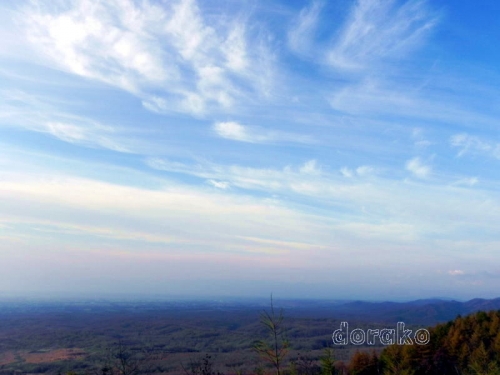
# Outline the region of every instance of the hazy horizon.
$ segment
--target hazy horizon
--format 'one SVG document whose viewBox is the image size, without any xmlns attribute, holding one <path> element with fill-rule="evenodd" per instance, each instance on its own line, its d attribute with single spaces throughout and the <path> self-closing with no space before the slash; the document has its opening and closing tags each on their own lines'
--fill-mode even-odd
<svg viewBox="0 0 500 375">
<path fill-rule="evenodd" d="M 216 302 L 229 303 L 233 302 L 238 303 L 258 303 L 266 306 L 270 304 L 270 295 L 252 295 L 248 296 L 226 295 L 180 294 L 156 293 L 104 293 L 98 294 L 86 292 L 77 293 L 73 292 L 64 292 L 60 291 L 56 292 L 25 291 L 21 293 L 9 292 L 4 292 L 0 291 L 0 302 L 21 301 L 29 303 L 46 302 L 50 303 L 54 302 L 85 303 L 89 302 L 96 303 L 100 302 L 105 303 L 132 303 L 139 302 L 143 303 L 180 302 Z M 450 301 L 461 302 L 465 302 L 476 299 L 483 299 L 483 298 L 467 298 L 465 299 L 435 296 L 430 296 L 426 298 L 409 299 L 401 298 L 392 299 L 388 298 L 372 299 L 368 298 L 364 299 L 350 298 L 320 297 L 307 297 L 279 296 L 273 295 L 272 298 L 276 304 L 298 301 L 296 302 L 326 303 L 341 304 L 353 302 L 381 303 L 388 302 L 403 303 L 419 301 L 441 301 L 446 302 Z M 500 297 L 484 298 L 485 300 L 494 300 Z"/>
</svg>

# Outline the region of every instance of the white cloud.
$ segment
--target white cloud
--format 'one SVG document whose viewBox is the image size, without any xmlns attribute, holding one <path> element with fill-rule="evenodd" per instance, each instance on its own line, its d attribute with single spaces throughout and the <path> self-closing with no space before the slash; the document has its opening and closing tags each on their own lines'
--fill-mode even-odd
<svg viewBox="0 0 500 375">
<path fill-rule="evenodd" d="M 47 99 L 27 94 L 21 91 L 0 91 L 0 110 L 2 113 L 0 116 L 0 125 L 7 127 L 17 127 L 26 129 L 31 131 L 49 134 L 54 137 L 66 142 L 91 147 L 107 148 L 115 151 L 126 152 L 130 152 L 127 146 L 120 139 L 121 129 L 120 128 L 102 124 L 87 118 L 59 111 L 57 107 L 53 105 Z"/>
<path fill-rule="evenodd" d="M 346 167 L 342 167 L 340 170 L 341 174 L 345 177 L 349 178 L 353 177 L 354 174 L 352 170 Z"/>
<path fill-rule="evenodd" d="M 321 172 L 320 168 L 318 168 L 316 160 L 310 160 L 305 163 L 299 168 L 299 172 L 301 173 L 313 175 L 319 175 Z"/>
<path fill-rule="evenodd" d="M 400 115 L 413 116 L 417 109 L 419 102 L 419 98 L 407 92 L 400 87 L 387 87 L 391 85 L 376 79 L 368 78 L 359 83 L 353 83 L 345 87 L 334 92 L 329 99 L 330 104 L 334 109 L 353 114 L 371 115 L 375 114 L 382 115 L 393 114 Z"/>
<path fill-rule="evenodd" d="M 48 132 L 56 137 L 69 142 L 80 142 L 85 139 L 84 129 L 78 126 L 72 124 L 68 124 L 57 122 L 49 122 L 45 124 Z"/>
<path fill-rule="evenodd" d="M 476 220 L 468 208 L 476 206 L 475 201 L 460 206 L 453 200 L 447 203 L 443 198 L 437 211 L 426 205 L 425 199 L 401 195 L 401 187 L 341 185 L 336 181 L 327 180 L 313 191 L 326 209 L 331 201 L 335 211 L 325 210 L 321 215 L 306 213 L 288 207 L 276 199 L 251 197 L 224 190 L 207 190 L 169 182 L 162 189 L 146 189 L 58 175 L 25 175 L 2 173 L 0 187 L 0 204 L 3 214 L 0 218 L 0 223 L 15 226 L 19 223 L 28 226 L 43 226 L 52 239 L 56 232 L 119 240 L 154 242 L 170 245 L 161 250 L 164 255 L 182 255 L 187 248 L 195 254 L 207 252 L 217 257 L 224 257 L 227 252 L 268 254 L 289 253 L 287 257 L 291 264 L 300 264 L 313 252 L 325 259 L 333 255 L 337 260 L 341 253 L 351 260 L 353 244 L 360 250 L 365 242 L 375 239 L 387 245 L 421 241 L 423 233 L 435 230 L 435 220 L 440 221 L 439 232 L 444 234 L 450 225 L 443 217 L 453 217 L 453 226 L 470 225 L 470 221 L 462 222 L 461 216 L 468 215 L 468 220 Z M 345 216 L 338 208 L 358 204 L 376 216 L 374 221 L 369 220 L 371 215 L 356 216 L 352 210 Z M 288 178 L 291 184 L 300 183 L 306 175 L 291 171 L 284 171 L 275 178 Z M 477 214 L 494 225 L 498 212 L 497 207 L 491 207 L 494 216 L 480 208 Z M 386 248 L 384 255 L 388 260 L 392 253 Z M 38 232 L 30 231 L 30 243 Z M 401 248 L 396 246 L 393 254 L 398 254 Z M 128 243 L 128 248 L 134 248 L 135 243 Z M 253 171 L 254 179 L 258 179 L 257 171 Z M 331 253 L 332 243 L 337 250 Z M 379 221 L 377 215 L 383 215 L 383 220 Z M 457 211 L 450 214 L 449 207 Z M 248 173 L 241 178 L 251 178 Z"/>
<path fill-rule="evenodd" d="M 458 185 L 458 186 L 462 185 L 467 186 L 474 186 L 478 184 L 479 183 L 479 179 L 476 177 L 472 177 L 468 178 L 465 178 L 458 180 L 453 183 L 453 185 Z"/>
<path fill-rule="evenodd" d="M 365 68 L 369 65 L 375 65 L 379 60 L 389 58 L 398 57 L 410 50 L 420 43 L 423 37 L 433 26 L 436 20 L 427 10 L 425 1 L 409 1 L 399 6 L 397 2 L 390 0 L 359 0 L 347 20 L 343 29 L 340 33 L 328 55 L 328 62 L 336 68 L 349 69 L 358 69 Z"/>
<path fill-rule="evenodd" d="M 215 187 L 219 189 L 223 189 L 224 190 L 229 188 L 230 186 L 229 182 L 223 181 L 211 180 L 213 179 L 209 180 L 208 179 L 208 183 Z"/>
<path fill-rule="evenodd" d="M 128 241 L 118 247 L 124 251 L 135 250 L 135 241 L 142 241 L 144 246 L 140 248 L 146 258 L 150 252 L 149 244 L 160 243 L 164 245 L 160 253 L 167 257 L 184 255 L 187 249 L 193 257 L 197 254 L 210 254 L 217 258 L 222 258 L 228 254 L 262 254 L 271 256 L 286 253 L 288 259 L 283 266 L 291 264 L 306 266 L 309 261 L 304 259 L 313 253 L 322 254 L 322 259 L 339 256 L 340 251 L 350 257 L 348 243 L 378 238 L 394 242 L 404 241 L 415 234 L 411 229 L 412 225 L 392 223 L 371 223 L 361 220 L 341 221 L 338 215 L 328 216 L 306 214 L 296 209 L 289 208 L 274 199 L 260 198 L 233 194 L 223 189 L 219 191 L 194 188 L 170 182 L 160 189 L 150 189 L 125 186 L 81 178 L 68 177 L 56 174 L 46 175 L 40 174 L 26 175 L 2 173 L 0 187 L 0 204 L 3 213 L 0 217 L 0 223 L 15 227 L 40 228 L 28 232 L 29 242 L 33 243 L 35 237 L 47 235 L 51 238 L 58 238 L 57 234 L 121 241 Z M 333 254 L 328 251 L 334 241 L 338 250 Z M 360 228 L 364 228 L 363 236 L 359 236 Z M 48 211 L 53 213 L 48 217 Z"/>
<path fill-rule="evenodd" d="M 61 69 L 124 89 L 140 97 L 148 109 L 165 112 L 177 111 L 200 115 L 212 110 L 229 110 L 236 101 L 252 96 L 266 94 L 261 89 L 261 80 L 264 76 L 268 83 L 272 81 L 270 74 L 270 58 L 261 40 L 249 40 L 244 24 L 231 22 L 223 15 L 215 21 L 206 21 L 195 0 L 180 0 L 162 4 L 149 1 L 136 2 L 131 0 L 52 2 L 40 0 L 24 8 L 23 14 L 19 18 L 33 46 L 49 61 Z"/>
<path fill-rule="evenodd" d="M 204 162 L 192 165 L 158 159 L 149 159 L 148 165 L 156 169 L 195 176 L 204 180 L 210 179 L 229 183 L 233 194 L 244 193 L 273 196 L 299 201 L 303 196 L 310 205 L 333 209 L 338 220 L 345 220 L 344 213 L 350 219 L 354 217 L 375 219 L 375 223 L 392 224 L 396 223 L 412 225 L 415 231 L 424 236 L 434 233 L 438 230 L 440 234 L 453 233 L 458 238 L 468 236 L 473 227 L 482 237 L 496 236 L 496 223 L 500 211 L 496 202 L 496 193 L 478 189 L 470 189 L 453 185 L 451 181 L 444 181 L 441 185 L 436 181 L 429 185 L 422 182 L 391 180 L 374 174 L 369 180 L 362 178 L 351 178 L 359 175 L 355 170 L 343 168 L 341 173 L 331 173 L 326 166 L 322 166 L 320 173 L 307 173 L 309 169 L 320 171 L 311 161 L 296 167 L 290 166 L 280 169 L 246 167 L 235 165 L 221 165 Z M 421 180 L 430 174 L 430 168 L 423 165 L 420 159 L 416 158 L 408 165 Z"/>
<path fill-rule="evenodd" d="M 248 48 L 247 43 L 245 36 L 245 30 L 243 26 L 236 22 L 234 26 L 231 30 L 222 48 L 224 54 L 226 59 L 226 66 L 230 69 L 236 72 L 245 72 L 248 67 L 249 61 L 249 57 L 247 51 Z"/>
<path fill-rule="evenodd" d="M 406 169 L 415 175 L 416 177 L 421 178 L 427 178 L 430 174 L 432 170 L 430 166 L 426 165 L 417 157 L 416 157 L 407 161 L 406 165 Z"/>
<path fill-rule="evenodd" d="M 318 19 L 323 3 L 318 1 L 313 1 L 311 5 L 302 9 L 294 23 L 288 34 L 288 42 L 291 49 L 295 52 L 300 54 L 309 53 L 314 39 L 314 33 L 317 26 Z"/>
<path fill-rule="evenodd" d="M 452 276 L 460 276 L 465 274 L 465 272 L 461 270 L 455 269 L 457 270 L 452 270 L 448 271 L 448 274 Z"/>
<path fill-rule="evenodd" d="M 374 172 L 374 168 L 369 166 L 361 166 L 357 168 L 356 167 L 356 171 L 357 175 L 362 177 L 365 176 L 372 174 Z"/>
<path fill-rule="evenodd" d="M 436 82 L 431 83 L 427 82 L 417 91 L 400 80 L 392 80 L 385 77 L 383 72 L 375 76 L 368 74 L 364 75 L 358 80 L 350 81 L 345 85 L 327 95 L 327 100 L 333 109 L 344 112 L 353 116 L 362 117 L 367 121 L 381 118 L 386 121 L 390 120 L 393 127 L 395 118 L 398 122 L 416 121 L 423 124 L 427 130 L 438 123 L 468 128 L 473 124 L 478 127 L 493 128 L 497 122 L 497 113 L 485 111 L 478 111 L 470 106 L 470 102 L 476 97 L 484 95 L 479 91 L 473 92 L 461 92 L 461 99 L 457 100 L 457 96 L 445 96 L 442 91 L 450 90 L 447 85 L 443 86 Z M 411 131 L 415 146 L 426 147 L 433 144 L 420 133 Z M 451 137 L 450 144 L 459 146 L 467 141 L 476 142 L 469 139 L 469 134 L 461 133 Z M 416 85 L 420 84 L 418 77 L 408 77 Z M 477 147 L 485 147 L 480 142 Z M 390 71 L 390 64 L 386 68 Z M 500 155 L 500 146 L 497 153 Z M 469 84 L 473 87 L 473 81 Z M 436 76 L 436 81 L 440 78 Z M 416 136 L 422 139 L 414 138 Z"/>
<path fill-rule="evenodd" d="M 250 142 L 259 140 L 251 137 L 248 133 L 246 127 L 236 122 L 231 121 L 229 122 L 219 122 L 214 124 L 214 130 L 220 137 L 230 139 L 241 141 Z"/>
<path fill-rule="evenodd" d="M 342 167 L 340 170 L 341 174 L 345 177 L 350 178 L 354 177 L 356 175 L 360 177 L 364 177 L 369 175 L 373 173 L 375 170 L 373 167 L 364 165 L 358 167 L 354 170 L 351 169 L 347 167 Z"/>
<path fill-rule="evenodd" d="M 321 280 L 321 273 L 331 261 L 342 259 L 342 266 L 360 271 L 359 257 L 367 257 L 388 272 L 403 248 L 409 254 L 408 263 L 421 264 L 448 264 L 450 254 L 461 239 L 469 240 L 466 248 L 479 247 L 484 257 L 494 257 L 497 244 L 486 249 L 480 244 L 496 239 L 500 211 L 496 192 L 380 179 L 377 175 L 369 179 L 343 179 L 338 173 L 330 173 L 327 166 L 321 165 L 321 174 L 311 173 L 320 169 L 313 160 L 280 169 L 264 169 L 199 163 L 195 165 L 151 160 L 150 165 L 160 169 L 199 177 L 205 183 L 197 188 L 169 180 L 161 180 L 160 173 L 155 173 L 154 188 L 145 188 L 149 181 L 141 182 L 141 187 L 132 187 L 87 179 L 63 176 L 51 171 L 44 175 L 2 172 L 0 176 L 0 223 L 9 226 L 8 238 L 18 237 L 25 242 L 19 248 L 47 242 L 56 254 L 72 251 L 86 254 L 93 250 L 103 254 L 112 254 L 116 251 L 127 257 L 164 260 L 169 272 L 175 259 L 198 256 L 209 257 L 215 262 L 232 257 L 253 259 L 260 273 L 266 268 L 256 263 L 268 259 L 290 274 L 295 266 L 307 271 L 316 270 L 315 277 Z M 122 181 L 132 180 L 124 168 L 117 171 Z M 448 243 L 442 246 L 435 242 L 435 237 L 448 239 Z M 458 258 L 470 252 L 456 251 Z M 209 188 L 206 184 L 219 185 L 218 189 Z M 220 275 L 229 275 L 222 266 Z M 307 199 L 289 199 L 299 195 Z M 317 209 L 308 209 L 309 203 Z"/>
<path fill-rule="evenodd" d="M 422 0 L 399 2 L 391 0 L 358 0 L 353 8 L 340 32 L 333 38 L 326 60 L 336 71 L 349 70 L 345 83 L 334 89 L 326 97 L 332 107 L 337 110 L 358 116 L 379 118 L 387 116 L 404 119 L 451 122 L 468 125 L 472 122 L 492 121 L 468 110 L 467 106 L 456 102 L 456 97 L 443 97 L 442 92 L 438 96 L 433 89 L 440 85 L 416 72 L 409 54 L 424 43 L 428 34 L 434 27 L 439 17 L 435 10 L 431 9 L 431 2 Z M 414 145 L 421 148 L 430 146 L 431 142 L 419 135 L 422 139 L 415 139 Z"/>
<path fill-rule="evenodd" d="M 309 234 L 324 226 L 322 222 L 308 219 L 300 213 L 268 201 L 241 196 L 235 196 L 169 183 L 166 189 L 144 189 L 79 178 L 73 178 L 60 175 L 24 175 L 3 173 L 0 185 L 0 204 L 2 211 L 0 222 L 11 227 L 31 228 L 28 233 L 23 232 L 23 236 L 30 244 L 38 237 L 47 236 L 53 240 L 59 238 L 59 246 L 64 245 L 64 237 L 70 235 L 99 239 L 99 251 L 106 251 L 102 238 L 128 242 L 119 246 L 122 251 L 135 250 L 134 241 L 143 241 L 142 253 L 146 258 L 151 250 L 148 243 L 160 243 L 164 245 L 161 252 L 165 256 L 183 255 L 187 249 L 193 257 L 199 254 L 210 254 L 222 259 L 228 254 L 248 254 L 275 255 L 299 251 L 293 257 L 299 256 L 292 263 L 298 260 L 303 249 L 313 250 L 321 248 Z M 293 234 L 288 233 L 294 227 Z M 60 234 L 65 235 L 61 241 Z"/>
<path fill-rule="evenodd" d="M 427 5 L 427 1 L 423 0 L 400 2 L 392 0 L 358 0 L 353 2 L 345 20 L 330 36 L 330 41 L 326 43 L 315 33 L 319 26 L 321 11 L 325 3 L 321 1 L 312 1 L 310 5 L 303 8 L 292 24 L 288 33 L 288 43 L 291 50 L 316 62 L 326 63 L 335 69 L 349 70 L 357 72 L 370 71 L 381 73 L 387 73 L 387 64 L 405 57 L 410 52 L 423 43 L 429 31 L 433 29 L 438 17 Z"/>
<path fill-rule="evenodd" d="M 485 154 L 496 159 L 500 159 L 500 143 L 495 143 L 490 141 L 486 141 L 476 136 L 472 136 L 466 133 L 454 134 L 450 139 L 450 143 L 452 147 L 460 148 L 457 156 L 460 157 L 468 153 L 473 154 Z"/>
<path fill-rule="evenodd" d="M 313 143 L 313 139 L 308 136 L 297 134 L 264 129 L 259 127 L 252 127 L 240 124 L 240 123 L 232 121 L 228 121 L 226 122 L 217 122 L 213 125 L 213 129 L 217 135 L 223 138 L 244 142 L 253 143 L 267 143 L 280 142 L 303 143 Z"/>
</svg>

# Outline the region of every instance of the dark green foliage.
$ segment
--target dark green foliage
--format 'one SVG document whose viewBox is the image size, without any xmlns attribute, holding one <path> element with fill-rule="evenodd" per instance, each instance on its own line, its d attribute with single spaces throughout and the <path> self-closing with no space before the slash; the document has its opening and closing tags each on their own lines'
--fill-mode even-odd
<svg viewBox="0 0 500 375">
<path fill-rule="evenodd" d="M 321 371 L 321 375 L 335 375 L 336 371 L 335 370 L 335 360 L 334 356 L 333 349 L 329 348 L 325 348 L 327 349 L 324 349 L 324 354 L 320 357 Z"/>
<path fill-rule="evenodd" d="M 403 374 L 426 375 L 430 374 L 443 375 L 500 375 L 499 361 L 500 357 L 500 311 L 491 311 L 489 312 L 480 312 L 464 317 L 458 317 L 453 321 L 429 329 L 431 340 L 429 344 L 423 345 L 400 346 L 396 345 L 388 347 L 382 352 L 380 360 L 385 374 Z"/>
</svg>

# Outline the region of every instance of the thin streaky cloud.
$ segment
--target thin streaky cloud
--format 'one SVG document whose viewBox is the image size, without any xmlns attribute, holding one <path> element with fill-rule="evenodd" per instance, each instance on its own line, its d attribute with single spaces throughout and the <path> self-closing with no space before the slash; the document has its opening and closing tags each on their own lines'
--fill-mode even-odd
<svg viewBox="0 0 500 375">
<path fill-rule="evenodd" d="M 211 179 L 207 181 L 209 182 L 208 183 L 215 187 L 219 189 L 223 189 L 224 190 L 230 188 L 230 184 L 229 183 L 225 181 L 220 181 Z"/>
<path fill-rule="evenodd" d="M 62 141 L 89 147 L 103 148 L 121 152 L 131 152 L 128 147 L 118 140 L 124 129 L 102 124 L 94 120 L 73 114 L 60 111 L 57 105 L 48 100 L 16 90 L 17 91 L 0 91 L 0 98 L 4 99 L 0 106 L 0 126 L 7 128 L 20 128 L 35 132 L 48 134 Z"/>
<path fill-rule="evenodd" d="M 362 69 L 375 65 L 377 61 L 389 58 L 395 58 L 401 56 L 421 44 L 422 40 L 436 23 L 436 17 L 427 10 L 426 1 L 408 1 L 402 4 L 392 0 L 359 0 L 347 20 L 338 38 L 334 40 L 333 45 L 327 56 L 327 60 L 333 67 L 343 69 Z"/>
<path fill-rule="evenodd" d="M 431 185 L 426 185 L 433 170 L 418 158 L 412 158 L 408 163 L 409 172 L 416 177 L 415 181 L 407 180 L 396 180 L 375 174 L 363 175 L 363 166 L 357 171 L 344 167 L 341 174 L 311 160 L 299 166 L 287 166 L 281 169 L 269 169 L 251 168 L 234 165 L 225 166 L 207 163 L 190 164 L 157 159 L 147 160 L 148 165 L 152 168 L 172 173 L 179 173 L 197 177 L 202 181 L 209 180 L 224 181 L 231 185 L 231 194 L 238 194 L 238 191 L 248 194 L 254 193 L 280 196 L 295 200 L 299 197 L 307 198 L 310 205 L 333 209 L 337 218 L 347 217 L 364 217 L 389 223 L 412 223 L 424 237 L 435 232 L 437 227 L 442 232 L 449 231 L 458 234 L 457 229 L 479 225 L 490 230 L 482 234 L 487 237 L 494 228 L 497 204 L 492 204 L 496 196 L 493 191 L 483 190 L 473 185 L 455 185 L 450 181 L 436 181 Z M 489 206 L 484 205 L 485 201 L 489 202 Z M 478 220 L 473 225 L 471 220 Z M 432 202 L 439 202 L 438 206 Z"/>
<path fill-rule="evenodd" d="M 461 185 L 468 186 L 474 186 L 478 184 L 479 183 L 479 179 L 476 177 L 471 177 L 467 178 L 463 178 L 456 181 L 451 184 L 459 186 Z"/>
<path fill-rule="evenodd" d="M 309 54 L 315 46 L 315 31 L 318 25 L 318 18 L 324 3 L 317 1 L 313 1 L 311 5 L 302 9 L 297 18 L 293 23 L 288 33 L 288 42 L 291 50 L 299 54 Z"/>
<path fill-rule="evenodd" d="M 495 143 L 495 142 L 485 140 L 477 136 L 473 136 L 466 133 L 454 134 L 450 139 L 450 143 L 452 147 L 460 149 L 459 150 L 456 156 L 460 157 L 469 154 L 482 154 L 487 155 L 496 159 L 500 159 L 500 142 Z"/>
<path fill-rule="evenodd" d="M 438 84 L 430 84 L 418 90 L 406 83 L 383 77 L 374 77 L 366 74 L 361 80 L 351 81 L 342 87 L 327 94 L 327 100 L 333 109 L 358 118 L 369 119 L 378 118 L 416 122 L 420 126 L 419 122 L 438 124 L 443 124 L 451 128 L 455 127 L 462 130 L 473 131 L 474 124 L 487 128 L 495 128 L 497 115 L 496 111 L 479 111 L 469 104 L 479 92 L 470 92 L 459 87 L 455 89 L 461 95 L 447 95 L 440 92 L 448 90 Z M 427 139 L 422 139 L 413 144 L 424 148 L 431 145 Z M 416 77 L 410 76 L 408 80 L 413 81 Z"/>
<path fill-rule="evenodd" d="M 216 122 L 213 126 L 213 130 L 219 137 L 232 140 L 250 143 L 278 143 L 282 142 L 291 143 L 315 143 L 312 137 L 304 135 L 264 129 L 260 127 L 252 127 L 247 125 L 243 125 L 234 121 L 227 121 L 225 122 Z"/>
</svg>

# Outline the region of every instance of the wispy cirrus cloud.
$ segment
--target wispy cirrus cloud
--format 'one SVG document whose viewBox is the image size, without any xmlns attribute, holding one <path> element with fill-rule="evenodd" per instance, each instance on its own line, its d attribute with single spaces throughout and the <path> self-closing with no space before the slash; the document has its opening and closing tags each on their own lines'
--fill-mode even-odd
<svg viewBox="0 0 500 375">
<path fill-rule="evenodd" d="M 427 80 L 423 83 L 418 83 L 422 78 L 411 75 L 405 78 L 414 83 L 412 86 L 382 75 L 375 77 L 368 73 L 356 79 L 350 81 L 341 87 L 327 94 L 326 98 L 332 108 L 343 113 L 365 119 L 379 118 L 384 121 L 397 119 L 399 121 L 411 121 L 420 128 L 424 122 L 426 130 L 430 124 L 440 124 L 459 129 L 471 129 L 472 124 L 488 129 L 492 128 L 496 125 L 497 111 L 483 109 L 479 110 L 471 105 L 475 97 L 483 95 L 480 91 L 474 92 L 470 90 L 464 91 L 458 86 L 454 86 L 454 90 L 460 92 L 460 95 L 448 95 L 450 88 L 446 85 L 441 86 L 439 82 L 433 83 Z M 457 147 L 463 147 L 466 142 L 470 142 L 472 148 L 485 147 L 484 142 L 479 142 L 466 133 L 457 133 L 449 142 Z M 412 131 L 413 145 L 423 149 L 433 144 L 425 138 L 421 130 L 416 132 Z M 443 134 L 443 138 L 449 136 Z"/>
<path fill-rule="evenodd" d="M 150 1 L 136 2 L 129 0 L 97 1 L 75 0 L 70 2 L 51 2 L 36 1 L 23 8 L 20 23 L 27 27 L 27 35 L 34 47 L 49 61 L 65 71 L 112 85 L 128 91 L 141 98 L 146 108 L 160 112 L 180 112 L 201 115 L 211 110 L 223 109 L 228 110 L 239 100 L 250 94 L 255 95 L 265 94 L 268 86 L 264 81 L 271 81 L 267 52 L 262 41 L 248 38 L 244 24 L 231 22 L 222 15 L 218 22 L 207 24 L 196 1 L 182 0 L 160 5 Z"/>
<path fill-rule="evenodd" d="M 277 143 L 281 142 L 294 143 L 315 143 L 312 137 L 305 135 L 291 133 L 266 129 L 259 127 L 243 125 L 234 121 L 229 121 L 225 122 L 217 122 L 213 125 L 213 129 L 216 134 L 221 137 L 227 139 L 244 142 L 253 143 Z"/>
<path fill-rule="evenodd" d="M 349 221 L 359 217 L 360 223 L 372 225 L 382 222 L 388 225 L 405 224 L 414 237 L 450 233 L 460 237 L 473 227 L 489 228 L 481 237 L 490 238 L 496 230 L 494 224 L 498 213 L 493 202 L 497 193 L 488 192 L 466 184 L 456 185 L 449 181 L 442 181 L 431 185 L 424 183 L 433 170 L 417 157 L 408 161 L 407 168 L 418 180 L 396 180 L 371 172 L 374 167 L 362 166 L 353 169 L 343 168 L 340 173 L 311 160 L 297 166 L 287 166 L 281 169 L 269 168 L 244 167 L 236 165 L 222 165 L 200 161 L 196 163 L 178 162 L 155 158 L 147 160 L 147 164 L 152 168 L 173 173 L 191 175 L 206 181 L 224 181 L 224 188 L 231 187 L 231 193 L 235 195 L 239 192 L 263 194 L 270 196 L 279 196 L 283 201 L 304 199 L 313 206 L 320 205 L 323 209 L 334 210 L 336 219 Z"/>
<path fill-rule="evenodd" d="M 400 114 L 413 115 L 413 109 L 419 106 L 419 98 L 413 92 L 400 92 L 400 88 L 395 87 L 388 83 L 379 79 L 369 77 L 361 80 L 360 82 L 354 81 L 331 94 L 329 100 L 331 106 L 335 109 L 347 113 L 364 116 L 377 114 L 378 116 L 390 114 Z"/>
<path fill-rule="evenodd" d="M 294 21 L 288 33 L 288 44 L 293 51 L 300 54 L 309 54 L 314 46 L 314 33 L 318 25 L 318 18 L 320 14 L 323 3 L 319 1 L 313 1 L 311 5 L 302 9 L 297 17 Z"/>
<path fill-rule="evenodd" d="M 400 57 L 421 43 L 422 39 L 436 22 L 436 17 L 430 13 L 426 6 L 426 1 L 409 1 L 402 3 L 391 0 L 359 0 L 349 16 L 338 38 L 334 39 L 333 45 L 327 56 L 327 62 L 336 68 L 354 70 L 377 66 L 377 61 Z"/>
<path fill-rule="evenodd" d="M 483 107 L 476 101 L 475 97 L 490 97 L 485 85 L 479 85 L 472 80 L 466 84 L 462 80 L 458 80 L 437 68 L 440 56 L 434 55 L 434 61 L 423 60 L 424 65 L 417 66 L 414 59 L 425 46 L 431 36 L 438 32 L 438 23 L 443 20 L 440 9 L 428 1 L 359 0 L 355 3 L 339 31 L 332 40 L 326 60 L 333 70 L 345 78 L 345 82 L 327 93 L 326 98 L 333 109 L 360 118 L 402 119 L 413 121 L 416 126 L 421 127 L 420 121 L 430 124 L 440 123 L 463 129 L 475 124 L 490 128 L 494 126 L 497 113 L 491 110 L 491 105 Z M 431 145 L 428 139 L 415 139 L 415 146 L 423 148 Z M 464 73 L 465 79 L 471 78 Z"/>
<path fill-rule="evenodd" d="M 367 70 L 383 72 L 383 64 L 406 57 L 409 53 L 422 44 L 429 32 L 433 29 L 439 18 L 436 12 L 430 8 L 425 0 L 399 2 L 392 0 L 357 0 L 349 10 L 345 20 L 330 34 L 326 43 L 324 34 L 320 39 L 316 32 L 320 26 L 321 12 L 325 4 L 320 1 L 312 1 L 309 6 L 304 7 L 292 23 L 288 33 L 288 43 L 291 50 L 305 57 L 313 58 L 318 62 L 326 64 L 335 69 L 362 72 Z"/>
<path fill-rule="evenodd" d="M 244 189 L 282 192 L 288 191 L 295 186 L 295 189 L 300 190 L 300 182 L 305 176 L 318 175 L 321 173 L 319 168 L 314 160 L 308 161 L 297 167 L 287 166 L 281 169 L 270 168 L 268 169 L 245 167 L 237 165 L 221 165 L 206 161 L 201 161 L 195 164 L 184 162 L 179 162 L 158 158 L 150 158 L 146 160 L 147 165 L 155 169 L 194 176 L 211 181 L 224 181 L 224 187 L 232 186 Z"/>
<path fill-rule="evenodd" d="M 61 111 L 58 106 L 45 98 L 30 94 L 17 90 L 2 90 L 0 94 L 2 101 L 0 105 L 0 126 L 11 128 L 15 127 L 31 131 L 48 134 L 65 142 L 91 147 L 103 148 L 123 152 L 130 152 L 127 146 L 119 140 L 124 129 L 103 124 L 97 121 L 84 117 Z"/>
<path fill-rule="evenodd" d="M 490 141 L 485 140 L 477 136 L 473 136 L 466 133 L 454 134 L 450 139 L 451 146 L 459 149 L 457 156 L 460 157 L 467 154 L 482 154 L 487 155 L 496 159 L 500 159 L 500 144 L 498 141 L 497 143 Z"/>
</svg>

